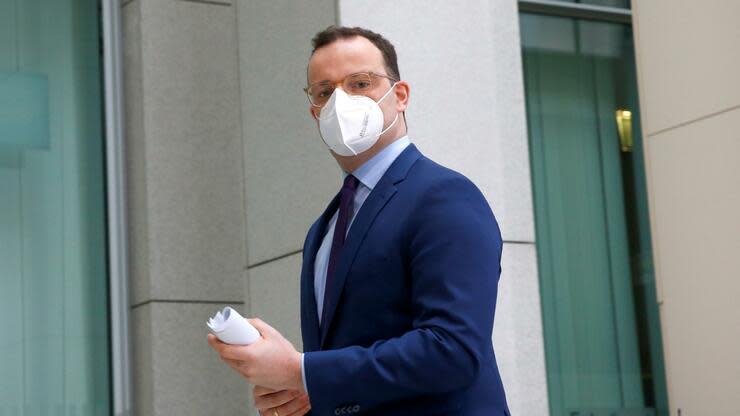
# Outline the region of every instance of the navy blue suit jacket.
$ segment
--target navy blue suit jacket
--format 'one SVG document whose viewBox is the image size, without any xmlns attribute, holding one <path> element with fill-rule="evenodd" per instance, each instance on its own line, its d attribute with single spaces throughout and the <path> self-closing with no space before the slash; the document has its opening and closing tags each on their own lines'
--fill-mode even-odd
<svg viewBox="0 0 740 416">
<path fill-rule="evenodd" d="M 336 267 L 323 326 L 319 326 L 314 290 L 314 261 L 329 221 L 338 206 L 338 194 L 309 231 L 304 245 L 301 281 L 301 322 L 306 380 L 314 416 L 333 415 L 441 415 L 488 416 L 509 415 L 491 339 L 499 276 L 502 241 L 498 225 L 486 200 L 476 186 L 466 177 L 425 158 L 412 143 L 398 156 L 370 194 L 355 217 Z"/>
</svg>

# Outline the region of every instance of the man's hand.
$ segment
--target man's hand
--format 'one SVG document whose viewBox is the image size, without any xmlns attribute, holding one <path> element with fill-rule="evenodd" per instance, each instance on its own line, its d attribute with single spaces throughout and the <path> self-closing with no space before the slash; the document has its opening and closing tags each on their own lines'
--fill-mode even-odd
<svg viewBox="0 0 740 416">
<path fill-rule="evenodd" d="M 273 416 L 276 414 L 280 416 L 303 416 L 311 409 L 309 400 L 307 395 L 297 390 L 286 390 L 278 391 L 260 386 L 255 386 L 253 392 L 255 404 L 261 415 L 266 416 Z"/>
<path fill-rule="evenodd" d="M 212 334 L 208 334 L 208 341 L 212 348 L 218 352 L 224 362 L 242 375 L 252 384 L 262 386 L 276 390 L 297 390 L 302 393 L 304 392 L 301 369 L 301 354 L 276 330 L 259 319 L 249 319 L 248 321 L 261 333 L 262 338 L 253 344 L 246 346 L 225 344 Z"/>
</svg>

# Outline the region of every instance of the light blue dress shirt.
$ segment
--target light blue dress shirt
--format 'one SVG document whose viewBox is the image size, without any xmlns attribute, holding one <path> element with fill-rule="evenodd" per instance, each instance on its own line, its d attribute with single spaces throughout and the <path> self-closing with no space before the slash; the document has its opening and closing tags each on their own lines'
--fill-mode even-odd
<svg viewBox="0 0 740 416">
<path fill-rule="evenodd" d="M 353 212 L 347 228 L 348 233 L 357 213 L 371 192 L 396 158 L 411 144 L 408 136 L 403 136 L 387 146 L 374 156 L 363 164 L 352 173 L 359 181 L 353 200 Z M 338 216 L 338 209 L 329 221 L 326 233 L 317 252 L 314 268 L 314 291 L 316 302 L 319 322 L 321 322 L 328 265 L 334 232 Z M 304 389 L 307 389 L 305 374 L 302 357 L 301 367 L 303 379 Z M 347 172 L 342 171 L 343 179 L 347 176 Z"/>
</svg>

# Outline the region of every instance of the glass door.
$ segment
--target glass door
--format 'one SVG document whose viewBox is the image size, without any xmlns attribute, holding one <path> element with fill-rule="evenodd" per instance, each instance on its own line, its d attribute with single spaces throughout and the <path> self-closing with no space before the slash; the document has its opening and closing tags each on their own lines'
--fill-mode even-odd
<svg viewBox="0 0 740 416">
<path fill-rule="evenodd" d="M 103 129 L 99 19 L 98 1 L 94 0 L 0 0 L 0 415 L 101 415 L 110 413 L 109 352 L 107 292 Z"/>
<path fill-rule="evenodd" d="M 520 16 L 533 184 L 549 397 L 552 416 L 585 416 L 668 415 L 662 353 L 650 240 L 632 34 L 630 25 L 523 13 Z"/>
</svg>

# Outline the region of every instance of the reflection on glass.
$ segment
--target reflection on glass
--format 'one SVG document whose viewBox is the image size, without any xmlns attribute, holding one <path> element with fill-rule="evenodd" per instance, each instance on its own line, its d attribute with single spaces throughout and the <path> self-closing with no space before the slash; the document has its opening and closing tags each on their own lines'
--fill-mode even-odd
<svg viewBox="0 0 740 416">
<path fill-rule="evenodd" d="M 627 9 L 631 8 L 630 0 L 555 0 L 564 3 L 578 3 L 591 5 L 612 7 L 619 8 L 623 8 Z"/>
<path fill-rule="evenodd" d="M 630 27 L 623 25 L 535 15 L 521 14 L 521 26 L 535 211 L 550 406 L 552 416 L 667 415 L 667 407 L 662 352 L 651 251 L 633 50 Z M 631 110 L 632 152 L 623 152 L 614 112 L 621 109 Z"/>
<path fill-rule="evenodd" d="M 110 413 L 106 255 L 103 155 L 102 108 L 100 78 L 98 0 L 0 0 L 0 415 L 104 415 Z"/>
<path fill-rule="evenodd" d="M 48 78 L 43 74 L 25 72 L 18 70 L 9 71 L 0 70 L 0 146 L 8 147 L 13 146 L 27 148 L 48 148 L 49 142 L 48 95 Z"/>
<path fill-rule="evenodd" d="M 624 152 L 628 152 L 632 151 L 633 142 L 632 123 L 632 112 L 628 110 L 619 109 L 621 110 L 616 110 L 615 114 L 618 134 L 620 139 L 621 149 Z"/>
</svg>

